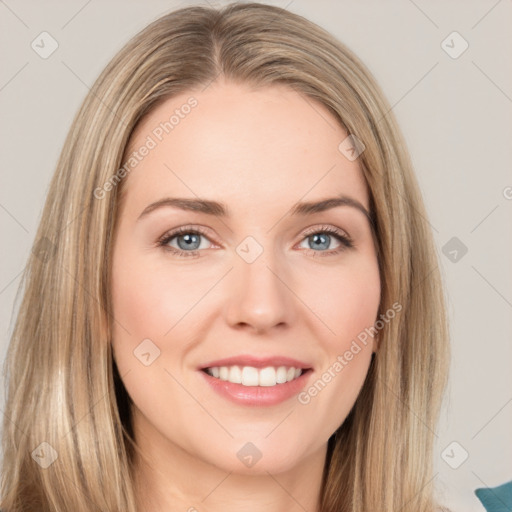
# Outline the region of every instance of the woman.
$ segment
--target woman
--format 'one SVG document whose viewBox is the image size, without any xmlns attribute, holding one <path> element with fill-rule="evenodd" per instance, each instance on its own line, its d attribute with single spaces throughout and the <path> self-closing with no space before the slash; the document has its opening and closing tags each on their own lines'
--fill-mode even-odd
<svg viewBox="0 0 512 512">
<path fill-rule="evenodd" d="M 448 340 L 443 295 L 434 246 L 418 186 L 392 113 L 370 73 L 348 49 L 319 27 L 278 7 L 249 3 L 214 9 L 192 6 L 161 17 L 132 39 L 102 72 L 74 120 L 52 182 L 24 282 L 24 293 L 7 360 L 8 393 L 3 433 L 2 509 L 7 512 L 30 511 L 254 510 L 379 511 L 435 511 L 438 507 L 433 494 L 432 445 L 448 365 Z"/>
</svg>

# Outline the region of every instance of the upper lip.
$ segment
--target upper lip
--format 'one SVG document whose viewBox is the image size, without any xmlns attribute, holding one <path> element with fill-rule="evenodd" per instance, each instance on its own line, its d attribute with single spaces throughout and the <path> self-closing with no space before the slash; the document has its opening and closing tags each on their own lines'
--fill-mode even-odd
<svg viewBox="0 0 512 512">
<path fill-rule="evenodd" d="M 233 366 L 237 365 L 242 367 L 247 366 L 258 368 L 262 368 L 271 366 L 276 367 L 284 366 L 287 367 L 292 367 L 305 370 L 312 367 L 308 364 L 293 358 L 282 356 L 259 357 L 248 355 L 239 355 L 213 361 L 201 366 L 199 369 L 203 370 L 207 368 L 227 366 Z"/>
</svg>

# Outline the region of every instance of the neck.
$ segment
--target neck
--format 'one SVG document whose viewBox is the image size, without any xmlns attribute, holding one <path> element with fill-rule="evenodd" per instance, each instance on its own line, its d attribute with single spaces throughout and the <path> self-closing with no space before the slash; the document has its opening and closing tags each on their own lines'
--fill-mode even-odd
<svg viewBox="0 0 512 512">
<path fill-rule="evenodd" d="M 323 471 L 327 450 L 327 446 L 305 458 L 289 470 L 275 474 L 265 470 L 252 474 L 244 474 L 223 469 L 210 463 L 191 453 L 160 435 L 148 434 L 144 429 L 134 428 L 137 446 L 142 449 L 135 462 L 136 489 L 139 512 L 238 512 L 242 510 L 253 512 L 318 512 L 319 508 Z"/>
</svg>

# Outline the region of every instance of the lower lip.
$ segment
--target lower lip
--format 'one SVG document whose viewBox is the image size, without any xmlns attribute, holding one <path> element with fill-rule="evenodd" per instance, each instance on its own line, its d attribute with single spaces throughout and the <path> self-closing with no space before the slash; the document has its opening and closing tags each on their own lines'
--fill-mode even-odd
<svg viewBox="0 0 512 512">
<path fill-rule="evenodd" d="M 213 389 L 222 396 L 238 404 L 253 406 L 268 406 L 278 404 L 285 401 L 298 394 L 304 387 L 312 372 L 309 368 L 297 378 L 291 381 L 273 386 L 246 386 L 225 381 L 211 376 L 204 371 L 200 370 L 206 381 Z"/>
</svg>

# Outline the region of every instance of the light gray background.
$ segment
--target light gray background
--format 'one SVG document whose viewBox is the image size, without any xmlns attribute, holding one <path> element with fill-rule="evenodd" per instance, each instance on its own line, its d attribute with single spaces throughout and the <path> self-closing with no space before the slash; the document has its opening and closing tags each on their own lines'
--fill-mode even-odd
<svg viewBox="0 0 512 512">
<path fill-rule="evenodd" d="M 427 206 L 448 291 L 453 351 L 451 379 L 441 422 L 436 433 L 436 485 L 443 501 L 455 511 L 484 511 L 472 491 L 479 487 L 493 487 L 512 479 L 512 375 L 511 368 L 512 298 L 512 172 L 512 66 L 511 0 L 450 1 L 404 0 L 385 1 L 326 1 L 286 0 L 269 2 L 301 14 L 332 32 L 359 55 L 378 79 L 405 134 Z M 11 331 L 16 291 L 36 231 L 47 188 L 71 120 L 92 83 L 116 51 L 133 35 L 159 15 L 192 2 L 160 1 L 85 1 L 49 2 L 0 0 L 0 33 L 2 61 L 0 72 L 1 165 L 0 216 L 2 263 L 0 271 L 0 357 L 3 361 Z M 49 32 L 60 46 L 51 56 L 44 60 L 30 46 L 43 30 Z M 470 44 L 468 50 L 454 60 L 440 45 L 455 30 Z M 469 249 L 455 263 L 442 253 L 443 246 L 455 236 Z M 452 53 L 462 47 L 452 35 L 447 41 Z M 465 450 L 470 455 L 456 470 L 449 466 L 461 461 Z M 460 444 L 445 450 L 454 441 Z"/>
</svg>

